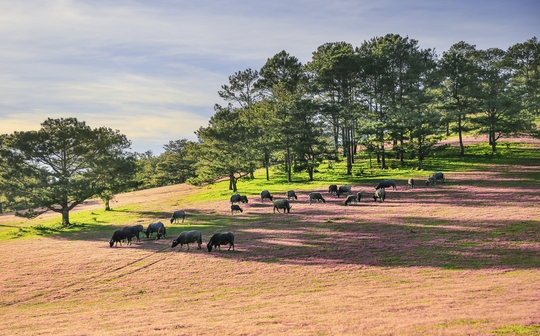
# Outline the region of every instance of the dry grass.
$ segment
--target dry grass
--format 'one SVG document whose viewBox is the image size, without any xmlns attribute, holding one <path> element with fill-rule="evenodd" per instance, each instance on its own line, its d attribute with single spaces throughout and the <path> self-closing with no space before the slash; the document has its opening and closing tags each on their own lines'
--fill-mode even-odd
<svg viewBox="0 0 540 336">
<path fill-rule="evenodd" d="M 387 202 L 379 204 L 368 198 L 357 205 L 345 207 L 343 198 L 327 197 L 327 203 L 308 205 L 306 193 L 300 194 L 289 214 L 273 214 L 270 202 L 261 203 L 253 197 L 242 213 L 231 218 L 228 201 L 189 204 L 187 223 L 168 226 L 174 234 L 192 226 L 200 228 L 206 241 L 215 232 L 230 230 L 236 234 L 236 251 L 209 252 L 191 247 L 190 251 L 170 249 L 171 233 L 168 239 L 156 241 L 143 239 L 141 243 L 115 248 L 108 247 L 109 235 L 86 237 L 42 238 L 4 242 L 0 246 L 0 257 L 4 265 L 0 278 L 0 335 L 166 335 L 282 335 L 479 335 L 540 333 L 540 207 L 540 182 L 532 180 L 524 184 L 516 177 L 523 167 L 507 167 L 478 176 L 472 173 L 448 174 L 447 182 L 435 186 L 389 191 Z M 138 202 L 154 208 L 161 199 L 186 192 L 187 186 L 176 186 L 121 195 L 116 206 Z M 354 185 L 353 190 L 371 194 L 371 185 Z M 539 165 L 526 167 L 538 171 Z"/>
</svg>

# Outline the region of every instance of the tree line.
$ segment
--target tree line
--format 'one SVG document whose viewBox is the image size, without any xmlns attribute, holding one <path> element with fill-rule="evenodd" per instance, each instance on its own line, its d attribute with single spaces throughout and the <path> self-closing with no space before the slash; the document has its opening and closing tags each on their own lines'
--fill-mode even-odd
<svg viewBox="0 0 540 336">
<path fill-rule="evenodd" d="M 327 43 L 318 47 L 306 65 L 283 50 L 267 60 L 260 70 L 248 69 L 234 73 L 218 93 L 227 105 L 216 104 L 208 126 L 197 129 L 196 158 L 196 176 L 187 179 L 193 183 L 201 183 L 225 176 L 229 178 L 231 190 L 236 191 L 236 179 L 264 166 L 269 180 L 268 167 L 277 162 L 281 164 L 290 183 L 293 172 L 306 171 L 311 181 L 317 167 L 324 159 L 339 160 L 342 155 L 346 161 L 347 174 L 351 174 L 355 155 L 360 148 L 374 155 L 381 169 L 387 168 L 387 154 L 390 149 L 404 166 L 406 159 L 416 160 L 419 169 L 423 168 L 423 162 L 441 139 L 452 134 L 458 134 L 461 155 L 466 155 L 462 137 L 465 132 L 487 135 L 493 152 L 497 151 L 497 140 L 504 136 L 515 134 L 530 134 L 536 130 L 535 119 L 539 114 L 540 45 L 535 37 L 504 50 L 497 48 L 482 50 L 462 41 L 453 45 L 439 57 L 434 50 L 420 48 L 417 40 L 392 34 L 364 41 L 358 48 L 346 42 Z"/>
<path fill-rule="evenodd" d="M 187 182 L 194 184 L 210 183 L 223 178 L 229 179 L 229 189 L 236 192 L 237 179 L 246 175 L 252 177 L 255 170 L 264 167 L 269 180 L 269 166 L 278 164 L 291 182 L 294 173 L 306 172 L 310 181 L 323 160 L 346 160 L 347 174 L 351 174 L 356 154 L 361 150 L 375 156 L 380 169 L 386 169 L 389 152 L 404 166 L 406 160 L 415 160 L 419 169 L 423 168 L 423 160 L 430 155 L 439 141 L 450 134 L 458 134 L 461 155 L 465 155 L 463 133 L 487 134 L 493 153 L 497 150 L 497 139 L 512 134 L 531 134 L 536 130 L 535 121 L 539 114 L 540 45 L 535 37 L 504 50 L 496 48 L 481 50 L 463 41 L 456 43 L 440 56 L 433 50 L 420 48 L 417 40 L 393 34 L 364 41 L 358 48 L 346 42 L 326 43 L 317 48 L 307 65 L 283 50 L 270 58 L 259 70 L 247 69 L 231 75 L 218 93 L 224 104 L 216 104 L 208 125 L 196 130 L 197 141 L 175 140 L 164 145 L 164 153 L 156 156 L 150 151 L 143 153 L 129 153 L 131 143 L 123 134 L 104 127 L 93 129 L 74 118 L 47 119 L 40 130 L 0 135 L 0 205 L 30 217 L 48 210 L 62 212 L 64 224 L 69 224 L 69 210 L 91 197 L 100 197 L 108 210 L 113 196 L 120 192 Z"/>
</svg>

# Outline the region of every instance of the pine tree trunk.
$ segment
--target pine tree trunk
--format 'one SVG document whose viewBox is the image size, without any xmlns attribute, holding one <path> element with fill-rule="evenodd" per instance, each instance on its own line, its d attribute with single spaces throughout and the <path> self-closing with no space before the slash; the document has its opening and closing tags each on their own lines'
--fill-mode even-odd
<svg viewBox="0 0 540 336">
<path fill-rule="evenodd" d="M 381 169 L 385 169 L 387 168 L 386 163 L 386 158 L 384 145 L 383 144 L 381 155 Z"/>
<path fill-rule="evenodd" d="M 347 175 L 351 175 L 352 174 L 353 154 L 352 144 L 351 137 L 351 133 L 352 133 L 350 128 L 347 128 L 346 132 L 347 142 L 347 168 Z"/>
<path fill-rule="evenodd" d="M 460 152 L 460 156 L 464 156 L 464 149 L 462 131 L 462 119 L 461 115 L 462 114 L 458 115 L 458 132 L 459 138 Z"/>
<path fill-rule="evenodd" d="M 400 162 L 402 167 L 404 167 L 405 163 L 404 162 L 404 137 L 402 133 L 400 136 L 400 147 L 399 156 Z"/>
<path fill-rule="evenodd" d="M 289 183 L 292 182 L 292 175 L 291 170 L 292 172 L 291 163 L 291 159 L 290 148 L 287 148 L 286 161 L 287 176 L 287 180 Z"/>
<path fill-rule="evenodd" d="M 267 150 L 265 150 L 265 162 L 266 176 L 266 180 L 269 181 L 269 154 Z"/>
<path fill-rule="evenodd" d="M 335 123 L 333 127 L 334 146 L 334 150 L 336 155 L 336 160 L 339 161 L 339 128 L 338 128 Z M 334 119 L 334 123 L 336 122 Z"/>
</svg>

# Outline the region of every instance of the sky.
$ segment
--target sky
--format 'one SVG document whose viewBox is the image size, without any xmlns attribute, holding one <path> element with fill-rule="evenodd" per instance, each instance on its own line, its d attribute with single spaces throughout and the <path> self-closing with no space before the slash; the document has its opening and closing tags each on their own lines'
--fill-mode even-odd
<svg viewBox="0 0 540 336">
<path fill-rule="evenodd" d="M 74 117 L 93 128 L 108 127 L 125 134 L 132 143 L 131 151 L 142 153 L 151 150 L 155 156 L 162 153 L 164 144 L 180 139 L 196 140 L 195 130 L 208 125 L 215 104 L 227 105 L 217 93 L 235 72 L 248 69 L 259 70 L 269 58 L 283 50 L 305 63 L 309 62 L 314 51 L 323 43 L 344 41 L 356 47 L 369 39 L 391 33 L 417 40 L 420 47 L 434 49 L 439 56 L 457 42 L 464 41 L 481 49 L 496 47 L 504 50 L 517 43 L 522 43 L 535 36 L 540 38 L 540 1 L 534 0 L 369 0 L 284 0 L 262 1 L 236 0 L 151 0 L 0 0 L 0 134 L 10 134 L 16 131 L 38 130 L 45 119 Z"/>
</svg>

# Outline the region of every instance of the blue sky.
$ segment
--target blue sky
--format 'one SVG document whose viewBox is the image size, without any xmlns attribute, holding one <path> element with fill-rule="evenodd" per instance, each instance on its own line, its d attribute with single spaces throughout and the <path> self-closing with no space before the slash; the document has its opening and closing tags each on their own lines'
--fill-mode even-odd
<svg viewBox="0 0 540 336">
<path fill-rule="evenodd" d="M 540 2 L 536 0 L 490 1 L 481 0 L 427 1 L 396 0 L 368 1 L 339 0 L 331 1 L 314 0 L 260 1 L 235 0 L 219 1 L 190 1 L 156 0 L 150 1 L 106 0 L 0 0 L 0 134 L 37 129 L 46 118 L 75 117 L 93 127 L 104 126 L 119 130 L 131 140 L 133 151 L 161 153 L 168 141 L 185 138 L 195 140 L 194 130 L 207 125 L 215 103 L 225 104 L 216 93 L 234 72 L 250 68 L 258 70 L 270 57 L 283 50 L 307 63 L 318 46 L 328 42 L 344 41 L 358 47 L 365 40 L 392 33 L 418 40 L 421 48 L 434 48 L 439 55 L 461 40 L 483 49 L 494 47 L 505 49 L 535 36 L 540 37 Z"/>
</svg>

